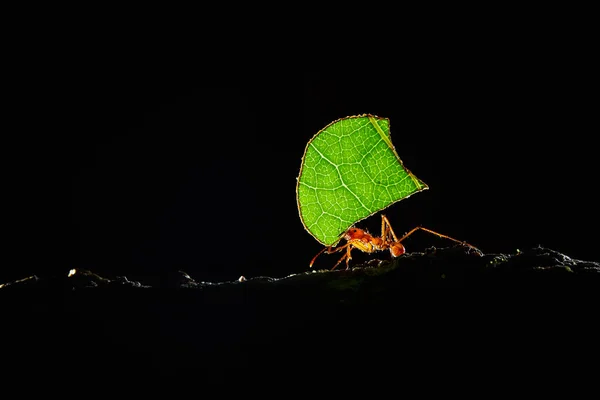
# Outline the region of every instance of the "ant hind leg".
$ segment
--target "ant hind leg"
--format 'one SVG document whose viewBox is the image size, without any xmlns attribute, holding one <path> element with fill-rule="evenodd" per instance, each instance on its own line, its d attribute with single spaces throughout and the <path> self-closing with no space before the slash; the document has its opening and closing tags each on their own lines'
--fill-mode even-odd
<svg viewBox="0 0 600 400">
<path fill-rule="evenodd" d="M 386 216 L 382 214 L 381 236 L 385 241 L 389 241 L 398 242 L 397 236 L 396 235 L 393 230 L 389 221 Z M 391 239 L 387 236 L 391 235 Z"/>
<path fill-rule="evenodd" d="M 441 238 L 444 238 L 455 242 L 479 251 L 476 247 L 464 241 L 461 241 L 446 235 L 437 232 L 420 226 L 416 227 L 411 230 L 398 240 L 398 242 L 401 242 L 413 233 L 418 230 L 422 230 L 435 235 Z"/>
</svg>

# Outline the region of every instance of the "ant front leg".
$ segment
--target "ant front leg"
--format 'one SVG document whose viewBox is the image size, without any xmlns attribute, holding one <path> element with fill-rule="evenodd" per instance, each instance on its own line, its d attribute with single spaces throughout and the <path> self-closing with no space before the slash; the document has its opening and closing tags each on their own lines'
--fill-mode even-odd
<svg viewBox="0 0 600 400">
<path fill-rule="evenodd" d="M 311 269 L 315 261 L 318 256 L 325 252 L 328 254 L 332 254 L 341 251 L 345 249 L 346 252 L 337 262 L 330 270 L 335 270 L 342 261 L 346 260 L 346 270 L 350 269 L 349 268 L 349 262 L 352 258 L 351 255 L 351 251 L 353 247 L 351 242 L 349 242 L 344 245 L 336 248 L 332 248 L 331 246 L 324 248 L 317 253 L 310 262 L 309 266 Z"/>
<path fill-rule="evenodd" d="M 351 255 L 351 251 L 353 247 L 351 243 L 347 243 L 347 244 L 340 248 L 346 248 L 346 254 L 340 258 L 336 264 L 330 269 L 333 270 L 345 259 L 346 261 L 346 270 L 350 269 L 349 268 L 349 263 L 352 258 Z"/>
<path fill-rule="evenodd" d="M 326 247 L 321 250 L 314 256 L 309 265 L 311 269 L 316 259 L 323 253 L 331 254 L 342 251 L 342 250 L 347 249 L 346 253 L 335 265 L 332 269 L 332 270 L 336 268 L 344 259 L 348 259 L 349 256 L 350 257 L 350 251 L 349 247 L 350 243 L 346 243 L 345 245 L 335 248 L 330 247 L 332 246 Z"/>
</svg>

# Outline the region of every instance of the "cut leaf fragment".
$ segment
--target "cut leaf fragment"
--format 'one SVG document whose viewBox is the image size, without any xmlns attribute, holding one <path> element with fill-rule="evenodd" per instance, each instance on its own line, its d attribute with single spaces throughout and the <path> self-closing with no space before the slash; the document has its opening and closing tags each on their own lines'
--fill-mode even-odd
<svg viewBox="0 0 600 400">
<path fill-rule="evenodd" d="M 345 117 L 332 122 L 321 130 L 308 142 L 303 156 L 296 189 L 297 203 L 301 220 L 306 230 L 319 242 L 328 246 L 335 245 L 349 228 L 361 220 L 417 192 L 428 189 L 427 185 L 419 179 L 404 166 L 395 149 L 391 140 L 389 119 L 367 114 Z"/>
</svg>

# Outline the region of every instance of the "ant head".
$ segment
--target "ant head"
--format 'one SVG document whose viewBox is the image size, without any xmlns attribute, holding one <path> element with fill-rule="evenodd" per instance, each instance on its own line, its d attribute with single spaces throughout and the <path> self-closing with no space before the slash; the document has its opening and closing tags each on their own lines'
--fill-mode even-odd
<svg viewBox="0 0 600 400">
<path fill-rule="evenodd" d="M 361 229 L 360 229 L 354 227 L 350 228 L 349 228 L 344 236 L 345 240 L 359 239 L 364 236 L 365 232 Z"/>
</svg>

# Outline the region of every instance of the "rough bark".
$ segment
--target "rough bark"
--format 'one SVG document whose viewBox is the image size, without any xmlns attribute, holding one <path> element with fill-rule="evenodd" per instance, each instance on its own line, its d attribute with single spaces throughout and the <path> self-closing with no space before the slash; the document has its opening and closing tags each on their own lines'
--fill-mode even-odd
<svg viewBox="0 0 600 400">
<path fill-rule="evenodd" d="M 121 277 L 110 279 L 82 269 L 54 278 L 28 277 L 4 284 L 0 291 L 3 306 L 2 331 L 7 350 L 3 356 L 5 383 L 20 379 L 111 387 L 123 384 L 142 389 L 168 382 L 208 385 L 213 383 L 238 385 L 321 382 L 326 384 L 376 387 L 401 385 L 453 385 L 459 381 L 449 376 L 460 371 L 461 379 L 492 380 L 498 369 L 508 368 L 510 374 L 553 373 L 559 361 L 568 363 L 580 381 L 594 371 L 577 368 L 573 357 L 580 354 L 592 360 L 599 355 L 596 328 L 600 263 L 575 259 L 542 246 L 514 254 L 484 254 L 459 246 L 403 255 L 393 261 L 375 261 L 347 270 L 323 270 L 304 272 L 281 278 L 256 276 L 229 282 L 199 282 L 181 271 L 168 287 L 156 288 Z M 531 370 L 523 364 L 523 358 L 536 366 Z"/>
</svg>

